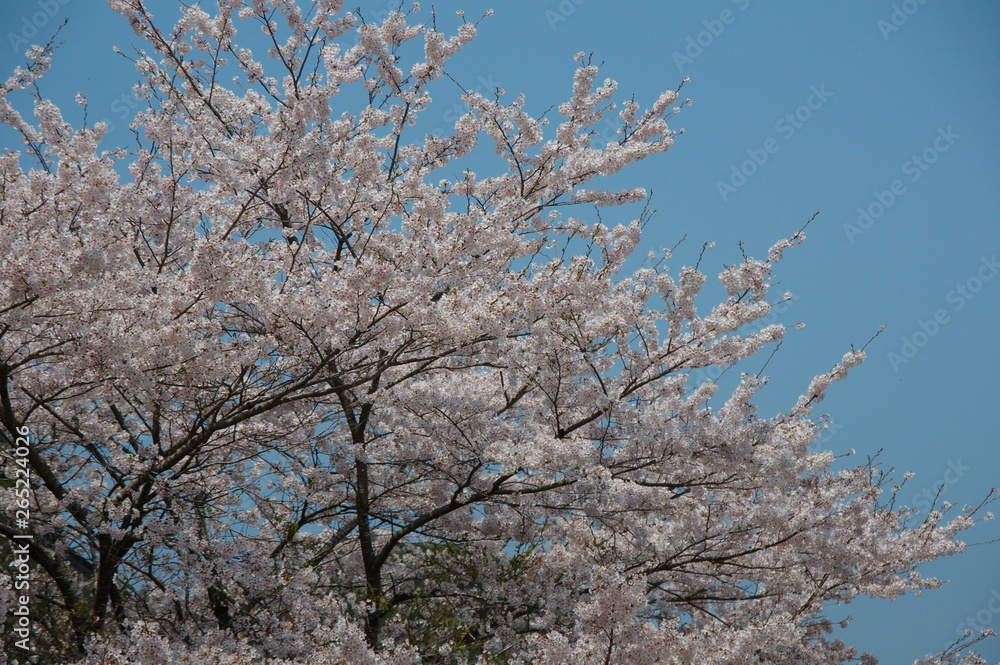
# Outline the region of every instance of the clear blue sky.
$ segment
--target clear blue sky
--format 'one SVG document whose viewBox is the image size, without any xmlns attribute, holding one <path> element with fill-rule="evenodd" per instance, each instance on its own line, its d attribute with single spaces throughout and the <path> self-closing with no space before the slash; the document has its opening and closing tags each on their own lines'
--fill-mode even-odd
<svg viewBox="0 0 1000 665">
<path fill-rule="evenodd" d="M 993 0 L 877 0 L 799 1 L 715 0 L 700 2 L 617 0 L 435 0 L 441 16 L 463 6 L 471 18 L 492 5 L 496 15 L 482 24 L 480 36 L 455 63 L 454 74 L 466 87 L 524 92 L 537 112 L 566 99 L 576 51 L 592 51 L 625 94 L 650 103 L 662 89 L 691 76 L 683 94 L 695 101 L 673 123 L 686 129 L 670 152 L 626 173 L 623 182 L 652 189 L 658 212 L 647 233 L 645 249 L 670 246 L 687 233 L 678 261 L 690 263 L 704 241 L 718 243 L 701 266 L 716 267 L 737 260 L 739 240 L 757 257 L 819 210 L 805 245 L 792 251 L 777 272 L 784 288 L 798 296 L 781 316 L 784 323 L 805 322 L 806 329 L 791 333 L 766 372 L 773 378 L 761 401 L 766 416 L 788 407 L 813 376 L 828 369 L 852 344 L 863 345 L 883 323 L 889 327 L 869 348 L 869 360 L 846 381 L 835 385 L 825 406 L 837 426 L 825 445 L 838 453 L 854 447 L 861 457 L 882 449 L 886 463 L 915 473 L 900 498 L 919 508 L 939 484 L 946 483 L 945 500 L 976 504 L 1000 478 L 1000 436 L 997 425 L 1000 361 L 995 339 L 1000 323 L 1000 215 L 1000 6 Z M 110 49 L 135 42 L 128 28 L 98 0 L 25 0 L 0 7 L 0 71 L 9 72 L 19 61 L 36 22 L 39 42 L 68 16 L 54 70 L 43 82 L 42 91 L 68 104 L 77 90 L 89 96 L 90 119 L 114 122 L 113 142 L 126 143 L 132 69 Z M 831 610 L 831 618 L 855 617 L 844 637 L 889 665 L 905 665 L 952 642 L 966 618 L 999 625 L 1000 587 L 1000 543 L 928 566 L 925 572 L 952 580 L 944 589 L 891 602 L 862 602 Z M 969 542 L 1000 538 L 1000 525 L 995 521 L 969 533 Z M 371 19 L 398 3 L 364 1 L 360 8 Z M 1000 661 L 1000 639 L 992 639 L 980 651 L 991 661 Z M 446 104 L 437 110 L 442 128 L 452 111 Z"/>
</svg>

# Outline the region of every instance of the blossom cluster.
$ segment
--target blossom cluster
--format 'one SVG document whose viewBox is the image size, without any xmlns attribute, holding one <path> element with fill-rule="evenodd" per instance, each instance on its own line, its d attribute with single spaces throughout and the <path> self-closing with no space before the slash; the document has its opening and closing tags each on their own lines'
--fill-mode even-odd
<svg viewBox="0 0 1000 665">
<path fill-rule="evenodd" d="M 149 47 L 135 55 L 138 149 L 104 149 L 106 126 L 74 128 L 54 103 L 29 95 L 53 56 L 53 46 L 37 47 L 0 89 L 0 121 L 20 134 L 24 146 L 0 154 L 0 451 L 0 470 L 7 468 L 13 432 L 33 431 L 31 499 L 37 662 L 122 663 L 623 663 L 874 663 L 837 639 L 828 613 L 859 596 L 893 597 L 939 585 L 916 572 L 922 563 L 959 552 L 977 509 L 940 509 L 921 520 L 899 505 L 875 461 L 846 468 L 812 445 L 823 429 L 814 407 L 864 356 L 850 352 L 783 414 L 763 418 L 752 401 L 766 380 L 745 376 L 728 399 L 715 403 L 716 383 L 691 379 L 701 369 L 738 363 L 783 338 L 782 325 L 751 326 L 768 316 L 772 270 L 800 233 L 721 271 L 724 300 L 704 309 L 705 272 L 659 260 L 632 269 L 647 212 L 643 188 L 606 189 L 600 180 L 672 147 L 678 91 L 666 90 L 647 107 L 618 97 L 617 85 L 581 54 L 557 121 L 529 114 L 524 98 L 464 92 L 465 111 L 445 135 L 422 134 L 421 120 L 449 64 L 479 29 L 462 15 L 453 36 L 401 9 L 374 23 L 343 9 L 341 0 L 232 0 L 182 5 L 176 26 L 163 28 L 144 0 L 109 0 Z M 8 618 L 12 589 L 0 584 L 0 623 Z M 3 511 L 0 539 L 12 539 L 13 516 Z M 600 140 L 608 120 L 621 124 L 614 140 Z M 502 168 L 483 176 L 484 152 Z"/>
</svg>

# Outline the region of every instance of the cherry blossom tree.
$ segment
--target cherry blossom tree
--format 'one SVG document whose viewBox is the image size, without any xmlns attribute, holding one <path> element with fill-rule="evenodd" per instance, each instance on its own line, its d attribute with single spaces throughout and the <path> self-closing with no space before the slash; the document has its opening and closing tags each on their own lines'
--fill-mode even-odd
<svg viewBox="0 0 1000 665">
<path fill-rule="evenodd" d="M 746 374 L 729 398 L 715 402 L 716 382 L 693 380 L 699 369 L 736 364 L 782 340 L 783 325 L 754 326 L 770 312 L 773 266 L 805 237 L 801 231 L 773 245 L 764 260 L 743 257 L 718 275 L 726 295 L 707 309 L 699 296 L 707 277 L 697 266 L 670 270 L 670 254 L 633 256 L 651 212 L 644 189 L 601 189 L 601 180 L 674 145 L 667 122 L 683 103 L 672 89 L 642 107 L 580 54 L 568 99 L 542 118 L 528 113 L 524 97 L 464 91 L 465 112 L 444 135 L 427 134 L 422 118 L 435 96 L 456 88 L 445 67 L 478 31 L 460 15 L 452 35 L 414 9 L 374 23 L 342 9 L 340 0 L 218 0 L 215 7 L 183 6 L 176 26 L 165 30 L 144 0 L 109 0 L 147 46 L 131 52 L 145 106 L 133 120 L 137 149 L 107 149 L 104 125 L 75 127 L 35 87 L 54 55 L 54 44 L 34 48 L 0 90 L 0 118 L 23 142 L 0 156 L 0 461 L 5 477 L 0 542 L 9 556 L 30 536 L 32 654 L 21 653 L 7 630 L 6 654 L 32 662 L 395 663 L 875 663 L 836 638 L 838 606 L 861 596 L 891 598 L 940 585 L 917 572 L 922 563 L 962 551 L 959 537 L 983 507 L 938 506 L 924 517 L 896 503 L 890 474 L 874 459 L 852 466 L 813 445 L 826 424 L 816 408 L 830 385 L 864 360 L 863 350 L 851 350 L 777 417 L 760 416 L 752 400 L 767 379 Z M 18 592 L 10 575 L 0 585 L 0 620 L 14 626 Z M 980 637 L 973 634 L 927 662 L 982 662 L 961 653 Z"/>
</svg>

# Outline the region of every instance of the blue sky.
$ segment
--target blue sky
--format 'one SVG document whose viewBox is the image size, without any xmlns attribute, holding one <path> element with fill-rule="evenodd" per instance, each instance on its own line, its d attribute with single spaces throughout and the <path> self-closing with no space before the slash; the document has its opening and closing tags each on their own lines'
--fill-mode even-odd
<svg viewBox="0 0 1000 665">
<path fill-rule="evenodd" d="M 790 252 L 777 271 L 783 288 L 796 294 L 778 320 L 807 326 L 791 333 L 766 370 L 773 379 L 760 399 L 764 416 L 788 407 L 813 376 L 828 369 L 852 345 L 863 345 L 884 323 L 888 329 L 868 347 L 869 361 L 834 388 L 824 406 L 836 425 L 824 444 L 839 453 L 854 447 L 861 457 L 883 450 L 885 464 L 915 472 L 899 499 L 918 508 L 944 483 L 943 499 L 976 504 L 1000 478 L 1000 438 L 996 422 L 1000 357 L 994 341 L 1000 318 L 1000 128 L 1000 5 L 988 0 L 841 0 L 837 2 L 732 0 L 698 2 L 619 0 L 435 0 L 439 16 L 463 7 L 471 18 L 492 6 L 496 14 L 481 25 L 480 36 L 454 63 L 453 74 L 466 88 L 526 93 L 529 108 L 539 112 L 567 98 L 576 52 L 589 50 L 626 95 L 645 103 L 690 75 L 682 95 L 694 100 L 672 123 L 686 130 L 670 151 L 619 176 L 618 181 L 653 190 L 656 215 L 648 228 L 643 250 L 672 246 L 686 234 L 674 267 L 693 263 L 703 241 L 717 243 L 701 267 L 718 268 L 737 259 L 741 240 L 751 255 L 763 256 L 773 242 L 794 232 L 817 210 L 806 244 Z M 54 70 L 42 83 L 42 92 L 69 105 L 77 90 L 88 95 L 90 119 L 113 122 L 111 142 L 127 144 L 133 74 L 129 63 L 110 50 L 136 41 L 124 22 L 95 0 L 27 0 L 0 7 L 0 71 L 14 69 L 29 41 L 43 41 L 68 16 Z M 889 665 L 902 665 L 949 645 L 965 621 L 1000 625 L 1000 543 L 973 548 L 962 557 L 936 562 L 924 571 L 952 581 L 943 589 L 891 602 L 862 602 L 831 610 L 832 618 L 855 617 L 844 637 Z M 994 521 L 968 533 L 970 543 L 1000 538 L 1000 526 Z M 365 1 L 360 8 L 370 20 L 399 3 Z M 443 128 L 454 113 L 448 103 L 428 112 Z M 1000 661 L 1000 638 L 979 649 L 991 661 Z"/>
</svg>

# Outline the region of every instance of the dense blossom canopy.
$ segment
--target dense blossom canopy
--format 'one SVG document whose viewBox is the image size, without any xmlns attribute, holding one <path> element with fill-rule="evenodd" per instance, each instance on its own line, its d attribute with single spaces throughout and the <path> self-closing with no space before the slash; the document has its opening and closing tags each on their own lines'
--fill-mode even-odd
<svg viewBox="0 0 1000 665">
<path fill-rule="evenodd" d="M 784 326 L 759 324 L 786 295 L 770 294 L 773 266 L 804 234 L 774 244 L 764 261 L 744 257 L 719 275 L 725 298 L 708 309 L 695 305 L 707 277 L 697 268 L 668 269 L 669 253 L 630 261 L 650 212 L 643 189 L 600 189 L 601 179 L 671 147 L 676 134 L 666 124 L 682 102 L 668 89 L 647 108 L 626 98 L 581 54 L 568 99 L 541 118 L 529 114 L 521 97 L 464 92 L 462 116 L 441 135 L 427 133 L 421 118 L 435 96 L 456 89 L 444 68 L 477 32 L 463 16 L 452 37 L 411 11 L 372 22 L 342 9 L 340 0 L 219 0 L 211 11 L 185 6 L 175 27 L 164 30 L 144 0 L 109 0 L 148 47 L 129 53 L 140 75 L 135 150 L 101 148 L 106 126 L 72 127 L 53 102 L 32 93 L 54 50 L 38 46 L 0 89 L 0 121 L 21 134 L 23 147 L 0 155 L 0 444 L 5 482 L 0 540 L 7 553 L 30 532 L 34 662 L 247 663 L 801 664 L 875 662 L 837 639 L 828 611 L 861 595 L 891 598 L 939 584 L 918 574 L 920 564 L 962 550 L 956 534 L 972 525 L 976 508 L 936 510 L 921 518 L 899 505 L 879 464 L 845 465 L 814 445 L 825 424 L 814 409 L 830 386 L 864 359 L 852 350 L 780 416 L 761 417 L 751 401 L 765 379 L 745 375 L 728 400 L 715 402 L 716 383 L 694 380 L 703 368 L 733 365 L 782 339 Z M 0 586 L 0 621 L 12 626 L 18 593 L 7 575 Z M 636 210 L 632 223 L 605 226 L 600 216 Z M 957 662 L 970 637 L 932 662 Z M 20 504 L 31 513 L 27 528 L 14 520 Z M 26 430 L 31 452 L 15 453 Z M 7 655 L 21 657 L 8 630 Z"/>
</svg>

